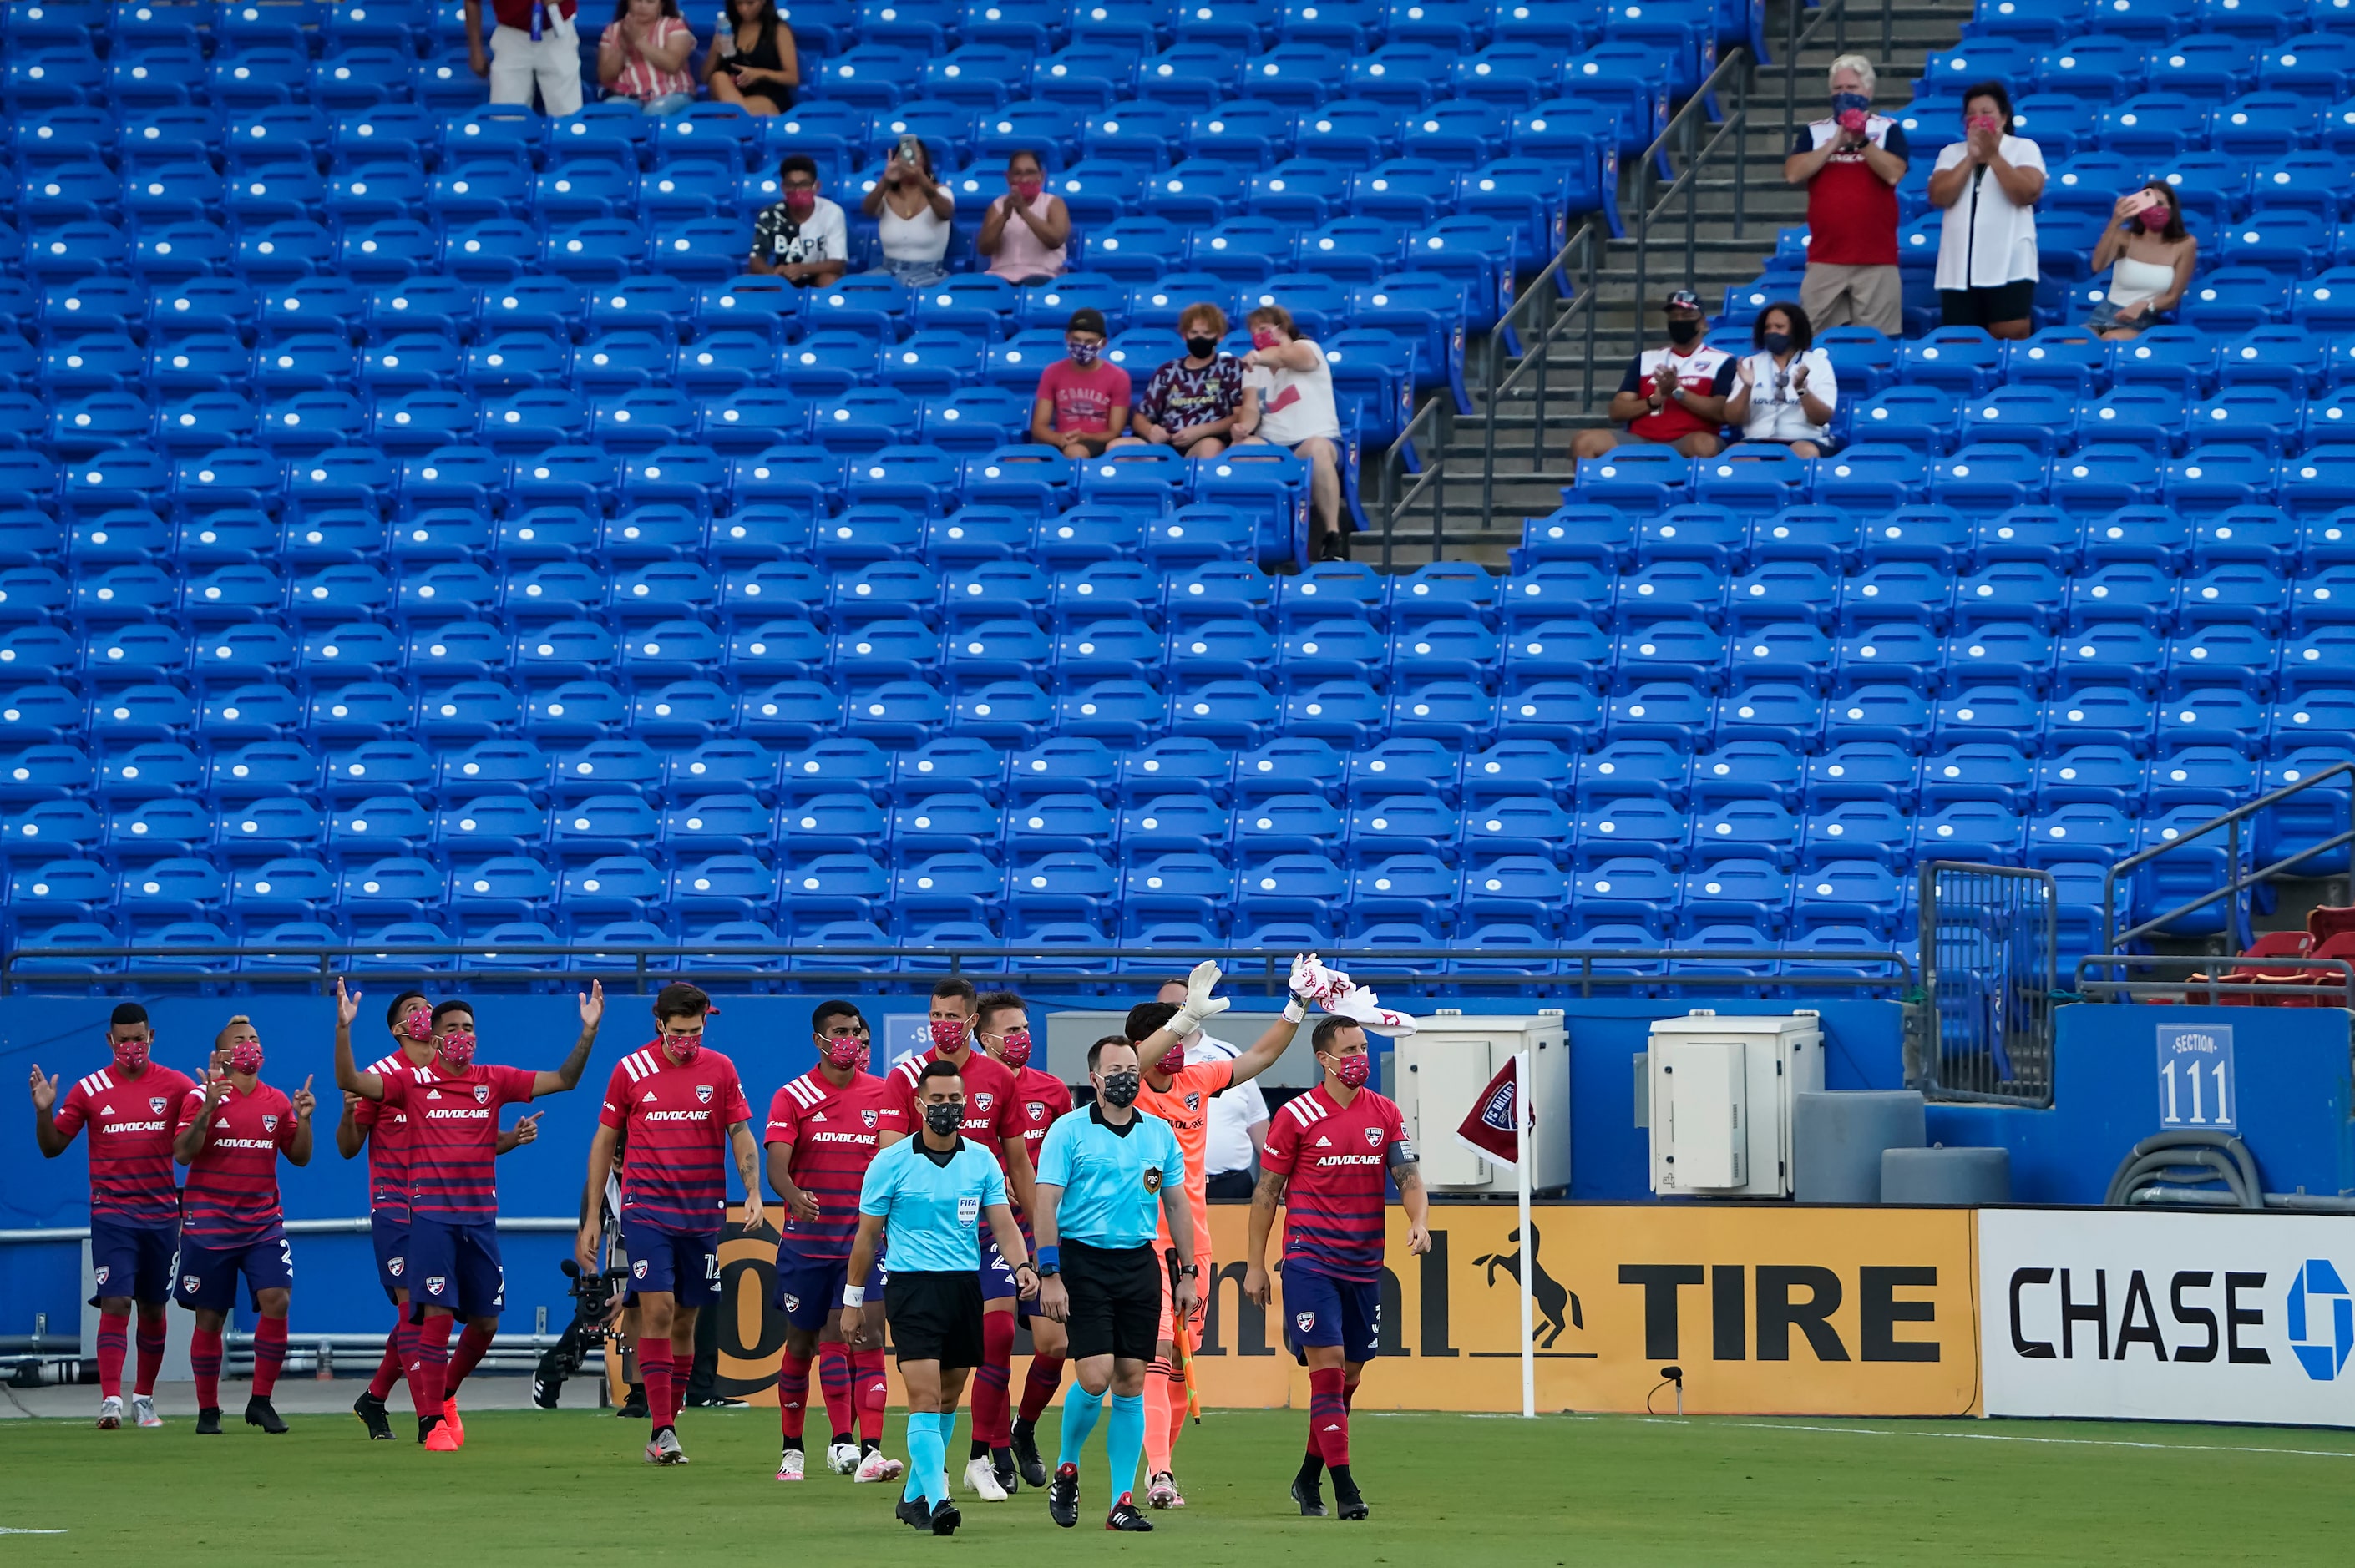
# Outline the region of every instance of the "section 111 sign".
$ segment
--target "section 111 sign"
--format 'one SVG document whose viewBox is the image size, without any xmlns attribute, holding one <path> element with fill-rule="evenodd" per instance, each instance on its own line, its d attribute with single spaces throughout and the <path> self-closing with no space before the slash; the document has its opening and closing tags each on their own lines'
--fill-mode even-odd
<svg viewBox="0 0 2355 1568">
<path fill-rule="evenodd" d="M 2167 1130 L 2192 1129 L 2235 1133 L 2238 1100 L 2232 1025 L 2164 1025 L 2157 1030 L 2157 1085 L 2160 1126 Z"/>
</svg>

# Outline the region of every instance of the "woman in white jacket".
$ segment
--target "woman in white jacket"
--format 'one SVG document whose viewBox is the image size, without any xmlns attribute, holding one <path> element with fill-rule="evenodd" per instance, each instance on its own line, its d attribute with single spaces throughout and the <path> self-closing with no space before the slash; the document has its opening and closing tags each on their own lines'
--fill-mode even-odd
<svg viewBox="0 0 2355 1568">
<path fill-rule="evenodd" d="M 1735 383 L 1725 407 L 1726 424 L 1742 429 L 1742 442 L 1787 446 L 1797 457 L 1811 458 L 1828 455 L 1836 447 L 1828 431 L 1838 403 L 1837 376 L 1828 354 L 1812 346 L 1812 326 L 1802 306 L 1780 302 L 1766 307 L 1753 322 L 1753 344 L 1759 351 L 1737 363 Z"/>
<path fill-rule="evenodd" d="M 1964 94 L 1965 140 L 1942 148 L 1928 185 L 1929 203 L 1945 213 L 1935 274 L 1945 327 L 1979 326 L 1998 339 L 2025 339 L 2031 333 L 2033 299 L 2040 273 L 2034 209 L 2046 185 L 2046 164 L 2035 142 L 2012 134 L 2012 110 L 2008 91 L 2000 82 L 1986 81 L 1968 88 Z"/>
</svg>

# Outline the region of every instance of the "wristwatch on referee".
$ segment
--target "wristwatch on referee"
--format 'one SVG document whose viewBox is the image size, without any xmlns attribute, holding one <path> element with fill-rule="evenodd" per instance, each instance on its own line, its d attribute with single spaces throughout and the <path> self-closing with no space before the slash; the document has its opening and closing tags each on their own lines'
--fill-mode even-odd
<svg viewBox="0 0 2355 1568">
<path fill-rule="evenodd" d="M 1178 1266 L 1176 1272 L 1178 1277 L 1199 1280 L 1199 1267 L 1192 1263 L 1184 1263 Z"/>
</svg>

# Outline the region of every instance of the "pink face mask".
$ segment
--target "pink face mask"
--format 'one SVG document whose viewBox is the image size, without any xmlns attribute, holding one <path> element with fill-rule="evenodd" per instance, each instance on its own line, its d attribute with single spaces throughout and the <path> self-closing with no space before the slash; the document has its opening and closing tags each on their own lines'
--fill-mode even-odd
<svg viewBox="0 0 2355 1568">
<path fill-rule="evenodd" d="M 439 1048 L 439 1054 L 442 1062 L 451 1068 L 463 1071 L 469 1067 L 475 1054 L 477 1037 L 472 1033 L 445 1034 Z"/>
<path fill-rule="evenodd" d="M 1155 1070 L 1166 1075 L 1173 1076 L 1185 1067 L 1185 1046 L 1181 1042 L 1171 1046 L 1155 1065 Z"/>
<path fill-rule="evenodd" d="M 1272 326 L 1259 326 L 1252 330 L 1252 341 L 1256 348 L 1265 350 L 1280 346 L 1284 341 L 1283 334 Z"/>
<path fill-rule="evenodd" d="M 798 220 L 808 217 L 814 212 L 816 196 L 814 189 L 789 189 L 783 192 L 783 203 L 789 214 Z"/>
<path fill-rule="evenodd" d="M 1332 1059 L 1332 1070 L 1342 1085 L 1354 1089 L 1364 1086 L 1369 1079 L 1371 1064 L 1369 1057 L 1363 1054 Z"/>
<path fill-rule="evenodd" d="M 855 1035 L 819 1037 L 818 1044 L 821 1055 L 826 1064 L 839 1069 L 856 1068 L 863 1065 L 867 1048 Z"/>
<path fill-rule="evenodd" d="M 409 1014 L 402 1020 L 398 1029 L 400 1036 L 412 1043 L 422 1043 L 430 1039 L 432 1034 L 431 1011 L 421 1007 Z"/>
<path fill-rule="evenodd" d="M 1043 179 L 1039 177 L 1010 177 L 1008 182 L 1010 190 L 1014 196 L 1026 204 L 1035 199 L 1043 188 Z"/>
<path fill-rule="evenodd" d="M 687 1034 L 666 1033 L 661 1038 L 663 1048 L 672 1062 L 680 1066 L 691 1065 L 699 1054 L 702 1044 L 701 1033 Z"/>
<path fill-rule="evenodd" d="M 1002 1038 L 996 1054 L 999 1060 L 1009 1068 L 1018 1070 L 1027 1065 L 1032 1053 L 1032 1036 L 1028 1029 L 1018 1029 L 1007 1032 Z"/>
<path fill-rule="evenodd" d="M 2002 126 L 2001 119 L 1998 116 L 1986 114 L 1967 116 L 1966 126 L 1971 132 L 1984 132 L 2000 133 Z"/>
<path fill-rule="evenodd" d="M 2145 231 L 2155 233 L 2162 231 L 2167 228 L 2172 216 L 2171 210 L 2162 202 L 2145 208 L 2137 216 L 2140 226 Z"/>
<path fill-rule="evenodd" d="M 263 1063 L 264 1055 L 261 1044 L 257 1041 L 241 1041 L 229 1047 L 226 1059 L 227 1067 L 233 1073 L 249 1075 L 258 1074 Z"/>
<path fill-rule="evenodd" d="M 960 1020 L 934 1020 L 930 1022 L 930 1036 L 935 1047 L 943 1052 L 954 1052 L 964 1048 L 967 1025 Z"/>
<path fill-rule="evenodd" d="M 118 1067 L 127 1072 L 135 1073 L 143 1068 L 149 1062 L 151 1044 L 145 1040 L 113 1042 L 112 1047 L 114 1061 Z"/>
</svg>

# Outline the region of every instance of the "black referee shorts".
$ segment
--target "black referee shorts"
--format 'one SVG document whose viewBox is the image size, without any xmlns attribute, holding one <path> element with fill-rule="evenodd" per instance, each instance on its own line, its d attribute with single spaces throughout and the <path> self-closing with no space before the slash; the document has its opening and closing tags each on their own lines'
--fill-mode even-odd
<svg viewBox="0 0 2355 1568">
<path fill-rule="evenodd" d="M 1060 1244 L 1062 1277 L 1070 1299 L 1068 1359 L 1083 1359 L 1104 1355 L 1150 1361 L 1156 1351 L 1160 1321 L 1163 1260 L 1151 1244 L 1130 1248 L 1102 1248 L 1066 1239 Z"/>
<path fill-rule="evenodd" d="M 982 1322 L 984 1307 L 979 1280 L 973 1270 L 905 1273 L 894 1270 L 885 1285 L 885 1309 L 892 1350 L 897 1362 L 936 1361 L 943 1370 L 977 1368 L 984 1358 Z"/>
</svg>

